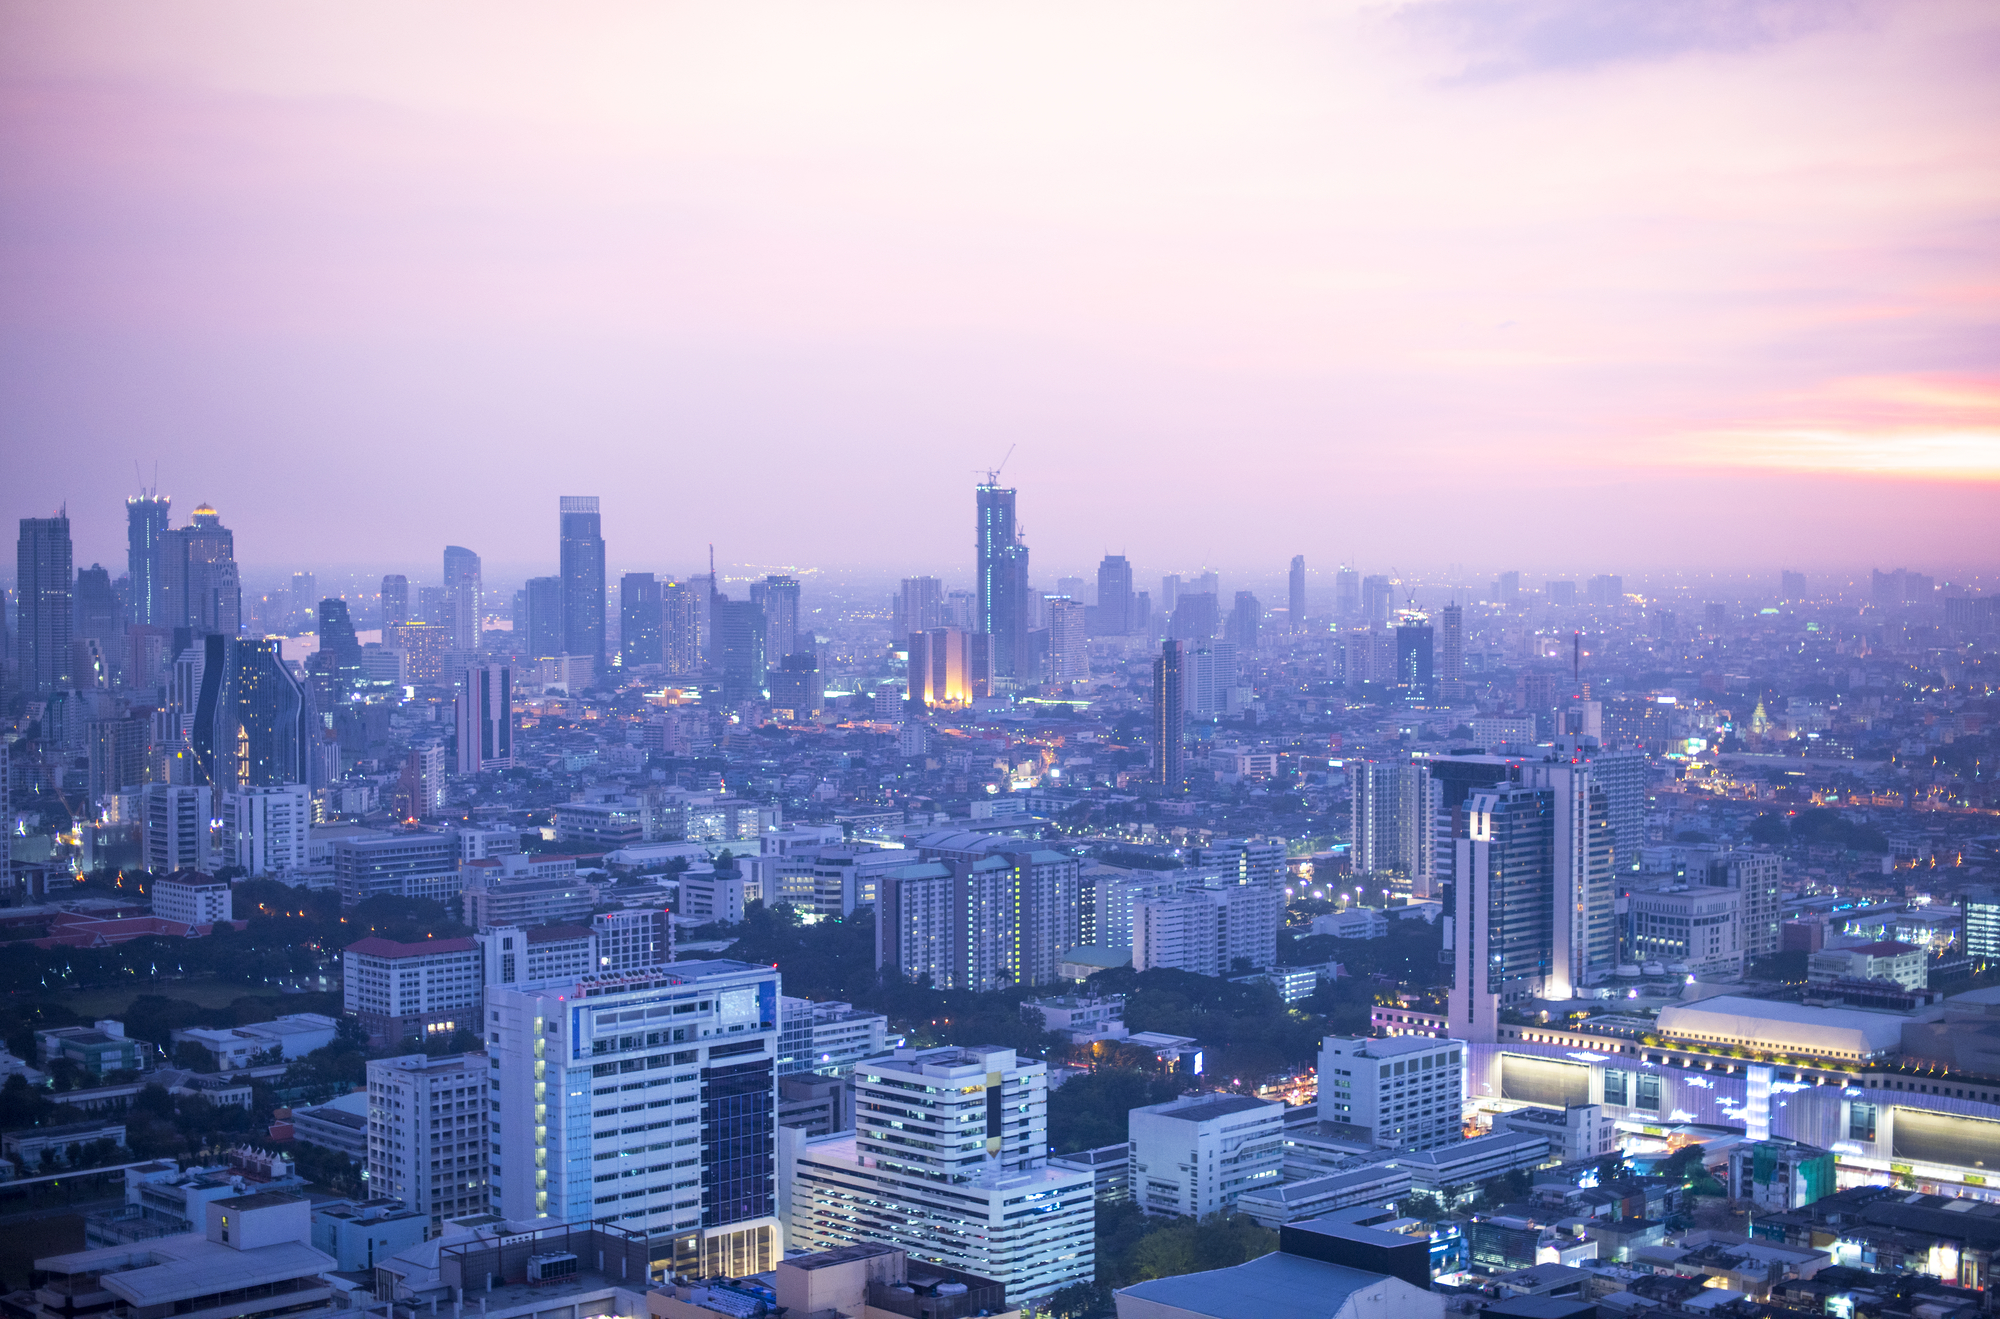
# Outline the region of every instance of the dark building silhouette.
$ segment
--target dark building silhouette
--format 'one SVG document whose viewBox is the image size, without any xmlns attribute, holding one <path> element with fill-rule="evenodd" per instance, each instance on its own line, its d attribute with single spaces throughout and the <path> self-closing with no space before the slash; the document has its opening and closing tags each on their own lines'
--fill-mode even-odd
<svg viewBox="0 0 2000 1319">
<path fill-rule="evenodd" d="M 213 634 L 205 638 L 200 690 L 190 741 L 198 780 L 216 789 L 295 783 L 310 784 L 309 756 L 310 706 L 300 685 L 280 659 L 276 642 Z"/>
<path fill-rule="evenodd" d="M 1161 656 L 1154 663 L 1154 703 L 1155 781 L 1168 789 L 1179 789 L 1185 778 L 1185 694 L 1182 643 L 1175 638 L 1162 642 Z"/>
<path fill-rule="evenodd" d="M 1302 629 L 1306 614 L 1306 586 L 1305 559 L 1302 554 L 1292 557 L 1288 578 L 1288 623 L 1291 630 L 1296 632 Z"/>
<path fill-rule="evenodd" d="M 780 659 L 802 650 L 799 641 L 799 610 L 800 584 L 797 579 L 780 575 L 769 575 L 764 581 L 751 584 L 750 597 L 764 612 L 766 624 L 766 651 L 774 659 Z"/>
<path fill-rule="evenodd" d="M 130 617 L 134 624 L 170 628 L 176 622 L 167 618 L 164 555 L 165 537 L 169 527 L 170 499 L 153 492 L 144 492 L 127 500 L 128 520 L 128 576 L 130 583 Z"/>
<path fill-rule="evenodd" d="M 1417 624 L 1401 624 L 1396 627 L 1397 683 L 1409 699 L 1427 700 L 1435 696 L 1434 675 L 1434 635 L 1429 623 Z"/>
<path fill-rule="evenodd" d="M 379 593 L 379 625 L 384 629 L 409 622 L 409 587 L 406 575 L 395 574 L 382 577 Z"/>
<path fill-rule="evenodd" d="M 663 663 L 662 626 L 662 596 L 660 583 L 651 572 L 625 573 L 620 580 L 620 648 L 621 664 L 628 669 L 643 665 L 657 665 Z"/>
<path fill-rule="evenodd" d="M 762 609 L 752 601 L 733 601 L 719 595 L 712 604 L 715 647 L 720 672 L 722 701 L 730 704 L 753 699 L 760 695 L 764 684 L 766 665 L 765 653 L 766 623 Z"/>
<path fill-rule="evenodd" d="M 21 689 L 28 695 L 45 695 L 70 685 L 74 618 L 70 525 L 65 511 L 49 518 L 21 518 L 17 557 L 18 664 Z"/>
<path fill-rule="evenodd" d="M 1133 576 L 1130 564 L 1123 555 L 1108 555 L 1101 561 L 1097 575 L 1097 593 L 1096 632 L 1101 635 L 1126 635 L 1138 629 L 1134 614 Z"/>
<path fill-rule="evenodd" d="M 551 576 L 528 579 L 525 587 L 526 619 L 517 621 L 517 626 L 524 626 L 528 654 L 535 657 L 547 657 L 562 654 L 563 636 L 563 622 L 561 600 L 561 578 Z"/>
<path fill-rule="evenodd" d="M 562 628 L 560 653 L 594 658 L 594 672 L 602 679 L 606 657 L 606 563 L 598 496 L 561 496 L 559 507 L 560 531 L 559 560 Z"/>
</svg>

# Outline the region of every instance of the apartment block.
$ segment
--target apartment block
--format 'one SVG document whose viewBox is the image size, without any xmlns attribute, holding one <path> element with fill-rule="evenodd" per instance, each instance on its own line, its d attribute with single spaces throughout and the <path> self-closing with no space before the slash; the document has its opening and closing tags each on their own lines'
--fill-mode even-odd
<svg viewBox="0 0 2000 1319">
<path fill-rule="evenodd" d="M 477 1031 L 483 979 L 479 944 L 470 938 L 403 943 L 372 935 L 349 946 L 343 953 L 343 1009 L 357 1018 L 372 1040 L 393 1044 L 409 1038 L 447 1038 L 460 1027 Z"/>
<path fill-rule="evenodd" d="M 427 1215 L 433 1224 L 488 1208 L 488 1151 L 489 1057 L 484 1052 L 436 1057 L 414 1054 L 368 1062 L 368 1186 L 374 1195 L 396 1199 L 417 1215 Z"/>
<path fill-rule="evenodd" d="M 1284 1104 L 1245 1096 L 1207 1093 L 1131 1110 L 1128 1116 L 1130 1155 L 1129 1178 L 1134 1201 L 1146 1212 L 1201 1218 L 1234 1210 L 1241 1195 L 1272 1190 L 1282 1180 Z"/>
</svg>

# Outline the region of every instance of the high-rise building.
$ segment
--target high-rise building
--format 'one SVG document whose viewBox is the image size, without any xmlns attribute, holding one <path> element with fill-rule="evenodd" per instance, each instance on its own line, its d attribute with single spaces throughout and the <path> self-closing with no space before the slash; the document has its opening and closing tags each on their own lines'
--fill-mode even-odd
<svg viewBox="0 0 2000 1319">
<path fill-rule="evenodd" d="M 1004 1048 L 897 1048 L 894 1053 L 859 1061 L 854 1070 L 856 1129 L 853 1136 L 808 1144 L 789 1135 L 787 1244 L 808 1249 L 832 1249 L 859 1240 L 893 1245 L 922 1258 L 1003 1283 L 1009 1306 L 1091 1278 L 1094 1272 L 1094 1177 L 1090 1172 L 1050 1167 L 1046 1143 L 1047 1065 Z"/>
<path fill-rule="evenodd" d="M 1378 575 L 1371 575 L 1362 579 L 1360 586 L 1360 608 L 1363 621 L 1372 627 L 1384 627 L 1388 624 L 1393 597 L 1393 583 L 1389 577 Z"/>
<path fill-rule="evenodd" d="M 701 666 L 701 617 L 706 594 L 686 581 L 668 581 L 661 586 L 661 629 L 662 663 L 669 675 L 684 676 L 698 673 Z"/>
<path fill-rule="evenodd" d="M 620 581 L 620 647 L 621 665 L 628 669 L 663 663 L 663 643 L 661 630 L 663 621 L 661 586 L 652 572 L 629 572 L 622 575 Z"/>
<path fill-rule="evenodd" d="M 1162 642 L 1161 656 L 1154 662 L 1153 729 L 1155 782 L 1171 790 L 1179 790 L 1185 780 L 1185 732 L 1186 708 L 1182 664 L 1182 643 L 1175 638 Z"/>
<path fill-rule="evenodd" d="M 48 518 L 21 518 L 17 557 L 18 668 L 22 690 L 29 695 L 46 695 L 71 684 L 73 627 L 72 543 L 66 511 Z"/>
<path fill-rule="evenodd" d="M 217 866 L 212 824 L 212 790 L 206 785 L 155 782 L 144 784 L 141 793 L 145 869 L 157 877 L 185 870 L 212 872 Z"/>
<path fill-rule="evenodd" d="M 1357 570 L 1343 565 L 1337 570 L 1335 580 L 1336 616 L 1342 623 L 1350 623 L 1360 618 L 1362 611 L 1361 577 Z"/>
<path fill-rule="evenodd" d="M 401 1201 L 411 1212 L 428 1216 L 433 1224 L 489 1209 L 488 1164 L 489 1057 L 483 1052 L 431 1057 L 421 1053 L 368 1061 L 368 1193 Z"/>
<path fill-rule="evenodd" d="M 1100 563 L 1097 574 L 1096 600 L 1097 604 L 1096 629 L 1101 636 L 1126 635 L 1135 631 L 1133 579 L 1132 569 L 1125 556 L 1107 554 Z"/>
<path fill-rule="evenodd" d="M 766 621 L 762 608 L 752 601 L 733 601 L 723 597 L 712 602 L 717 665 L 721 675 L 721 696 L 726 705 L 754 699 L 763 691 L 766 679 Z"/>
<path fill-rule="evenodd" d="M 986 992 L 1016 985 L 1054 982 L 1061 953 L 1074 946 L 1078 921 L 1078 865 L 1074 858 L 1050 851 L 949 855 L 930 854 L 920 863 L 884 871 L 876 877 L 876 966 L 915 983 L 927 977 L 934 986 Z"/>
<path fill-rule="evenodd" d="M 1319 1120 L 1368 1129 L 1375 1147 L 1427 1150 L 1462 1142 L 1465 1092 L 1464 1044 L 1457 1040 L 1414 1036 L 1389 1039 L 1325 1036 L 1319 1053 Z"/>
<path fill-rule="evenodd" d="M 304 875 L 309 863 L 309 835 L 313 812 L 312 792 L 305 784 L 290 784 L 238 787 L 225 796 L 223 818 L 230 863 L 240 867 L 251 877 Z"/>
<path fill-rule="evenodd" d="M 467 774 L 513 768 L 511 701 L 511 667 L 504 664 L 479 664 L 466 669 L 457 697 L 457 772 Z"/>
<path fill-rule="evenodd" d="M 1051 597 L 1048 602 L 1049 640 L 1049 681 L 1059 685 L 1088 681 L 1090 677 L 1090 659 L 1085 607 L 1081 601 L 1060 597 Z"/>
<path fill-rule="evenodd" d="M 972 684 L 970 636 L 958 628 L 939 627 L 925 632 L 912 633 L 908 640 L 908 698 L 916 708 L 960 708 L 970 703 L 973 694 Z"/>
<path fill-rule="evenodd" d="M 389 574 L 381 579 L 378 597 L 378 612 L 379 626 L 384 629 L 409 622 L 410 613 L 409 586 L 407 576 L 400 574 Z"/>
<path fill-rule="evenodd" d="M 1565 607 L 1574 606 L 1577 602 L 1577 588 L 1574 580 L 1550 580 L 1545 583 L 1545 597 L 1548 605 Z"/>
<path fill-rule="evenodd" d="M 1172 635 L 1183 642 L 1198 644 L 1208 642 L 1216 637 L 1220 624 L 1219 606 L 1215 594 L 1183 589 L 1178 595 L 1172 618 Z"/>
<path fill-rule="evenodd" d="M 1448 704 L 1465 701 L 1468 696 L 1464 679 L 1464 640 L 1463 607 L 1455 603 L 1443 607 L 1440 618 L 1437 695 Z"/>
<path fill-rule="evenodd" d="M 1177 573 L 1162 576 L 1161 595 L 1159 607 L 1163 615 L 1170 615 L 1177 607 L 1182 587 L 1182 579 Z"/>
<path fill-rule="evenodd" d="M 797 579 L 788 576 L 769 575 L 761 582 L 751 583 L 750 599 L 763 610 L 765 618 L 765 651 L 770 660 L 775 662 L 800 651 L 799 607 L 800 585 Z"/>
<path fill-rule="evenodd" d="M 484 988 L 480 947 L 473 938 L 429 939 L 408 944 L 373 935 L 347 946 L 342 953 L 343 1010 L 355 1017 L 372 1042 L 396 1046 L 406 1039 L 446 1041 L 461 1028 L 479 1032 L 481 999 Z"/>
<path fill-rule="evenodd" d="M 128 521 L 128 577 L 131 584 L 130 616 L 133 623 L 152 627 L 172 627 L 176 622 L 167 617 L 164 553 L 164 539 L 169 527 L 170 498 L 143 491 L 140 495 L 127 499 Z"/>
<path fill-rule="evenodd" d="M 117 793 L 145 782 L 147 770 L 149 728 L 146 720 L 138 717 L 88 720 L 85 730 L 87 761 L 86 791 L 92 802 L 102 805 Z"/>
<path fill-rule="evenodd" d="M 313 616 L 320 598 L 318 594 L 315 574 L 307 570 L 292 574 L 287 601 L 288 624 L 287 631 Z"/>
<path fill-rule="evenodd" d="M 210 632 L 204 641 L 200 691 L 190 738 L 196 780 L 221 791 L 248 785 L 309 783 L 309 705 L 304 690 L 279 657 L 278 643 Z"/>
<path fill-rule="evenodd" d="M 788 711 L 794 720 L 806 720 L 818 714 L 825 708 L 823 680 L 815 653 L 806 652 L 783 656 L 768 672 L 770 704 L 775 711 Z"/>
<path fill-rule="evenodd" d="M 1254 968 L 1275 965 L 1277 928 L 1283 903 L 1282 892 L 1273 885 L 1227 883 L 1166 897 L 1143 899 L 1132 904 L 1132 964 L 1136 970 L 1167 968 L 1211 976 L 1229 975 L 1242 963 Z"/>
<path fill-rule="evenodd" d="M 73 596 L 73 634 L 76 639 L 97 642 L 100 652 L 108 657 L 116 657 L 122 631 L 119 602 L 108 570 L 97 564 L 77 571 Z"/>
<path fill-rule="evenodd" d="M 1739 939 L 1745 959 L 1766 956 L 1780 950 L 1783 899 L 1781 890 L 1783 862 L 1778 853 L 1735 849 L 1704 850 L 1689 857 L 1685 874 L 1692 885 L 1735 889 L 1741 894 L 1741 928 Z M 1971 934 L 1967 930 L 1967 948 L 1971 951 Z"/>
<path fill-rule="evenodd" d="M 946 625 L 943 585 L 936 577 L 921 576 L 901 580 L 900 589 L 895 598 L 892 621 L 892 637 L 903 637 Z"/>
<path fill-rule="evenodd" d="M 235 637 L 241 630 L 241 594 L 238 570 L 233 551 L 233 533 L 221 523 L 218 512 L 205 502 L 194 510 L 188 527 L 163 533 L 162 542 L 163 575 L 169 626 L 189 629 L 192 636 L 219 634 Z"/>
<path fill-rule="evenodd" d="M 986 636 L 991 676 L 1004 679 L 1027 678 L 1028 674 L 1029 636 L 1032 624 L 1028 584 L 1028 548 L 1019 542 L 1016 518 L 1016 490 L 999 488 L 991 479 L 976 489 L 976 606 L 975 633 Z"/>
<path fill-rule="evenodd" d="M 1407 758 L 1381 759 L 1348 760 L 1347 766 L 1351 787 L 1350 853 L 1352 873 L 1357 877 L 1377 878 L 1413 877 L 1418 867 L 1420 795 L 1416 769 Z"/>
<path fill-rule="evenodd" d="M 1306 583 L 1305 560 L 1303 554 L 1292 557 L 1288 578 L 1288 623 L 1291 630 L 1295 632 L 1302 630 L 1306 614 Z"/>
<path fill-rule="evenodd" d="M 474 653 L 480 649 L 483 623 L 483 592 L 481 559 L 477 554 L 463 546 L 446 546 L 443 556 L 443 581 L 445 622 L 449 631 L 451 648 Z"/>
<path fill-rule="evenodd" d="M 1225 639 L 1235 645 L 1242 656 L 1254 655 L 1258 648 L 1263 607 L 1253 593 L 1239 590 L 1235 593 L 1233 605 L 1225 631 Z"/>
<path fill-rule="evenodd" d="M 1623 581 L 1621 575 L 1601 574 L 1589 578 L 1587 585 L 1587 593 L 1590 603 L 1605 606 L 1614 605 L 1621 602 L 1624 594 Z"/>
<path fill-rule="evenodd" d="M 597 496 L 561 496 L 559 504 L 559 562 L 561 634 L 560 654 L 591 657 L 596 675 L 604 675 L 606 659 L 606 558 Z"/>
<path fill-rule="evenodd" d="M 1499 603 L 1510 607 L 1518 604 L 1520 595 L 1520 583 L 1521 575 L 1518 571 L 1510 570 L 1500 574 L 1497 583 L 1498 589 L 1496 593 Z"/>
<path fill-rule="evenodd" d="M 1433 628 L 1426 622 L 1411 621 L 1399 624 L 1395 629 L 1397 685 L 1409 700 L 1428 701 L 1435 696 L 1433 647 L 1434 639 Z"/>
<path fill-rule="evenodd" d="M 510 1220 L 609 1221 L 652 1237 L 700 1237 L 703 1249 L 740 1251 L 754 1273 L 774 1267 L 780 1252 L 775 1176 L 779 975 L 772 967 L 720 960 L 695 960 L 548 987 L 494 987 L 487 992 L 485 1032 L 497 1067 L 487 1074 L 498 1087 L 491 1122 L 493 1210 Z"/>
<path fill-rule="evenodd" d="M 557 577 L 528 578 L 524 592 L 526 599 L 526 619 L 517 621 L 517 626 L 524 627 L 528 655 L 537 658 L 551 657 L 563 653 L 563 619 L 561 601 L 561 579 Z"/>
<path fill-rule="evenodd" d="M 343 697 L 361 676 L 362 649 L 345 600 L 328 597 L 318 603 L 317 624 L 319 654 L 327 656 L 331 661 L 338 691 Z"/>
</svg>

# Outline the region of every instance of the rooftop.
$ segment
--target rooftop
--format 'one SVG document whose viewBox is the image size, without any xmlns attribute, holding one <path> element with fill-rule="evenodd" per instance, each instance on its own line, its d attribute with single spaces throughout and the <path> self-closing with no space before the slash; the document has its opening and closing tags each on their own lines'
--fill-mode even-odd
<svg viewBox="0 0 2000 1319">
<path fill-rule="evenodd" d="M 432 939 L 411 943 L 402 943 L 378 936 L 369 936 L 347 946 L 344 952 L 387 959 L 400 959 L 440 954 L 472 951 L 478 946 L 473 938 Z"/>
<path fill-rule="evenodd" d="M 1232 1268 L 1151 1280 L 1122 1289 L 1121 1293 L 1216 1319 L 1319 1319 L 1336 1311 L 1352 1293 L 1390 1281 L 1383 1275 L 1293 1255 L 1273 1253 Z"/>
<path fill-rule="evenodd" d="M 1143 1110 L 1162 1116 L 1198 1123 L 1256 1110 L 1270 1110 L 1273 1115 L 1282 1114 L 1283 1105 L 1274 1101 L 1267 1101 L 1248 1096 L 1230 1095 L 1209 1095 L 1177 1100 Z"/>
<path fill-rule="evenodd" d="M 1710 1035 L 1766 1040 L 1774 1047 L 1825 1048 L 1866 1054 L 1900 1049 L 1903 1017 L 1852 1009 L 1823 1007 L 1722 995 L 1695 1003 L 1669 1005 L 1660 1011 L 1657 1027 L 1662 1034 L 1680 1036 Z"/>
<path fill-rule="evenodd" d="M 836 1266 L 858 1260 L 902 1253 L 901 1248 L 872 1242 L 861 1242 L 813 1254 L 802 1258 L 784 1260 L 785 1266 L 805 1270 L 812 1270 Z"/>
</svg>

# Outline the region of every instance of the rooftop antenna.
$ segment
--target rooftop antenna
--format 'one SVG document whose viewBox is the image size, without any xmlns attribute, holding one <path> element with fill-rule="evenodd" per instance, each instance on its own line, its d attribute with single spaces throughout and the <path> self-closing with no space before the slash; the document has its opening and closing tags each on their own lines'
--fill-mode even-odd
<svg viewBox="0 0 2000 1319">
<path fill-rule="evenodd" d="M 986 484 L 990 486 L 997 485 L 999 476 L 1010 459 L 1012 454 L 1018 446 L 1017 442 L 1012 444 L 1000 464 L 996 467 L 988 470 Z"/>
</svg>

